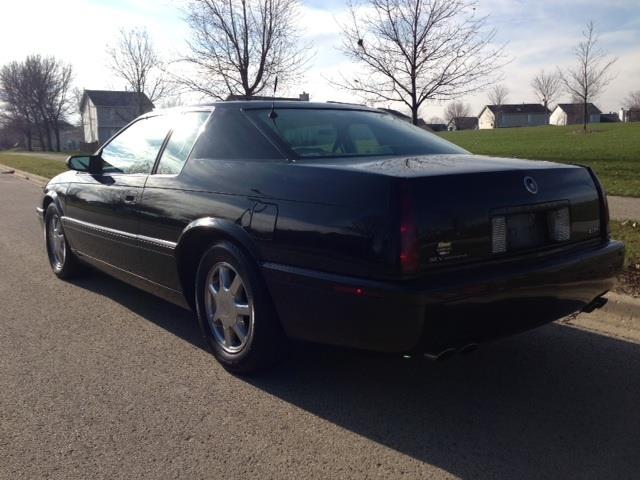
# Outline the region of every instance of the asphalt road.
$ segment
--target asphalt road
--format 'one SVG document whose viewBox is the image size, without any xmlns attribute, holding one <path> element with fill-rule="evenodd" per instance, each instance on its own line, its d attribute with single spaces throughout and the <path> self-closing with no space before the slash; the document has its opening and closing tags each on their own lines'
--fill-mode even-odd
<svg viewBox="0 0 640 480">
<path fill-rule="evenodd" d="M 472 354 L 437 363 L 299 345 L 288 364 L 266 376 L 244 380 L 227 374 L 204 349 L 189 313 L 96 272 L 73 282 L 58 281 L 49 270 L 34 209 L 40 188 L 9 175 L 0 175 L 0 479 L 73 478 L 299 478 L 506 478 L 637 478 L 640 471 L 640 344 L 636 338 L 621 338 L 556 324 L 485 346 Z"/>
</svg>

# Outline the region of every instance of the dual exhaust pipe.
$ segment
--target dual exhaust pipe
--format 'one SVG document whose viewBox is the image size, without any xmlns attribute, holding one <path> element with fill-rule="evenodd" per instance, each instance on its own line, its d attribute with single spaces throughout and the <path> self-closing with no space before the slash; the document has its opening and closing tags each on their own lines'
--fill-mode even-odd
<svg viewBox="0 0 640 480">
<path fill-rule="evenodd" d="M 458 353 L 465 354 L 471 353 L 478 348 L 479 344 L 475 343 L 471 343 L 462 347 L 456 348 L 449 348 L 435 354 L 431 353 L 424 353 L 424 357 L 434 361 L 445 361 Z M 584 307 L 578 312 L 575 313 L 590 313 L 605 306 L 608 301 L 607 297 L 599 296 Z"/>
<path fill-rule="evenodd" d="M 436 354 L 428 353 L 424 353 L 424 357 L 430 360 L 440 362 L 444 361 L 452 357 L 457 353 L 464 354 L 468 354 L 478 349 L 479 344 L 475 343 L 471 343 L 462 347 L 456 348 L 449 348 L 442 351 Z"/>
</svg>

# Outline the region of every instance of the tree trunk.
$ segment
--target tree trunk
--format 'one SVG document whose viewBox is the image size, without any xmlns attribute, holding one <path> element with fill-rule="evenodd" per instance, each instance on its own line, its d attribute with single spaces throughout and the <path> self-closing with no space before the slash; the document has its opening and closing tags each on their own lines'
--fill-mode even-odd
<svg viewBox="0 0 640 480">
<path fill-rule="evenodd" d="M 59 152 L 61 151 L 60 138 L 60 129 L 58 124 L 57 121 L 54 125 L 54 129 L 56 144 L 56 151 Z"/>
<path fill-rule="evenodd" d="M 411 110 L 412 116 L 412 124 L 417 126 L 418 124 L 418 108 L 417 106 L 413 106 Z"/>
<path fill-rule="evenodd" d="M 586 100 L 584 100 L 583 107 L 583 130 L 586 134 L 587 129 L 588 117 L 588 108 Z"/>
<path fill-rule="evenodd" d="M 49 151 L 53 151 L 52 137 L 51 132 L 51 128 L 49 123 L 46 119 L 44 122 L 44 126 L 47 144 L 47 150 Z"/>
<path fill-rule="evenodd" d="M 39 141 L 39 146 L 41 151 L 44 151 L 45 149 L 45 145 L 43 133 L 40 124 L 36 124 L 36 128 Z"/>
</svg>

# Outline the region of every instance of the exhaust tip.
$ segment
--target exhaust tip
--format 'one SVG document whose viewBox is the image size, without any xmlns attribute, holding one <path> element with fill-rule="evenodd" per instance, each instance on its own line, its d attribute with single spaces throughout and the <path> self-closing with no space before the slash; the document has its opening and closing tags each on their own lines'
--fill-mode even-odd
<svg viewBox="0 0 640 480">
<path fill-rule="evenodd" d="M 595 299 L 581 310 L 586 313 L 590 313 L 605 306 L 608 302 L 608 298 L 602 296 Z"/>
<path fill-rule="evenodd" d="M 465 347 L 460 348 L 459 352 L 462 354 L 468 354 L 473 352 L 478 349 L 479 345 L 480 344 L 473 343 L 463 346 Z"/>
<path fill-rule="evenodd" d="M 435 354 L 429 353 L 424 353 L 424 356 L 429 359 L 433 361 L 441 362 L 446 360 L 453 356 L 457 351 L 457 350 L 453 348 L 449 348 Z"/>
</svg>

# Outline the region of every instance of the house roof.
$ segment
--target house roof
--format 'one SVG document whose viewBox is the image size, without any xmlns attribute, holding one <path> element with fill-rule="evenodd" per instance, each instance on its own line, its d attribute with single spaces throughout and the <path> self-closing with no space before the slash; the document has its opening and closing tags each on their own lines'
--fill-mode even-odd
<svg viewBox="0 0 640 480">
<path fill-rule="evenodd" d="M 389 108 L 378 108 L 378 109 L 386 112 L 396 117 L 409 123 L 412 123 L 412 118 L 408 115 L 396 110 Z M 428 127 L 427 123 L 421 118 L 418 118 L 418 126 L 426 130 Z"/>
<path fill-rule="evenodd" d="M 454 124 L 456 125 L 458 129 L 475 129 L 478 125 L 478 117 L 458 117 L 453 119 L 449 123 L 449 125 Z"/>
<path fill-rule="evenodd" d="M 492 113 L 515 114 L 549 114 L 550 112 L 548 108 L 541 104 L 533 103 L 527 104 L 526 102 L 521 104 L 514 104 L 492 105 L 486 105 L 480 115 L 488 108 Z"/>
<path fill-rule="evenodd" d="M 555 109 L 559 108 L 568 114 L 575 115 L 582 115 L 583 111 L 583 103 L 572 103 L 570 104 L 558 104 Z M 596 114 L 600 114 L 602 112 L 593 104 L 588 102 L 588 115 Z"/>
<path fill-rule="evenodd" d="M 144 110 L 150 110 L 154 108 L 154 105 L 145 94 L 141 92 L 121 91 L 95 90 L 84 90 L 83 98 L 81 103 L 83 108 L 86 98 L 89 98 L 95 106 L 122 107 L 137 107 L 141 105 Z"/>
</svg>

